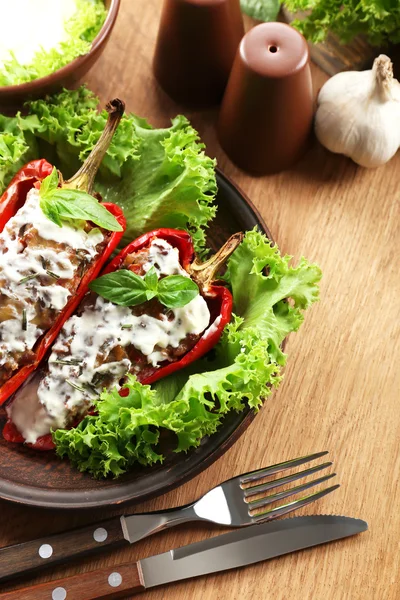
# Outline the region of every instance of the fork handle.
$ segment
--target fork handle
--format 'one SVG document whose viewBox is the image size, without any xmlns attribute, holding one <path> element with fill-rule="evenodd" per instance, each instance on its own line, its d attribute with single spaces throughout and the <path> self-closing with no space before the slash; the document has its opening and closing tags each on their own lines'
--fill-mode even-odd
<svg viewBox="0 0 400 600">
<path fill-rule="evenodd" d="M 184 506 L 151 513 L 138 513 L 133 515 L 117 517 L 87 526 L 0 549 L 0 583 L 15 576 L 32 572 L 37 572 L 48 566 L 66 562 L 70 560 L 101 551 L 106 548 L 113 549 L 125 544 L 132 543 L 166 529 L 182 523 L 203 519 L 197 516 L 192 504 Z"/>
<path fill-rule="evenodd" d="M 145 590 L 138 562 L 115 566 L 111 566 L 93 571 L 37 585 L 0 594 L 0 600 L 48 600 L 52 598 L 56 600 L 60 599 L 75 600 L 112 600 L 127 597 Z"/>
<path fill-rule="evenodd" d="M 100 551 L 107 547 L 114 548 L 130 543 L 124 538 L 120 516 L 82 528 L 70 530 L 65 532 L 10 546 L 0 549 L 0 582 L 12 577 L 34 571 L 38 571 L 45 567 L 64 562 L 70 559 L 80 557 Z"/>
</svg>

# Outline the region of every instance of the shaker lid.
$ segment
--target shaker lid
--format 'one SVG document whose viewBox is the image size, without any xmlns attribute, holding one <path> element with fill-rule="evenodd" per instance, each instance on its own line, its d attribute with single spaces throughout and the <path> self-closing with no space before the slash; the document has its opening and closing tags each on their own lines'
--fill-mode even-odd
<svg viewBox="0 0 400 600">
<path fill-rule="evenodd" d="M 303 69 L 309 61 L 309 52 L 307 43 L 304 37 L 292 27 L 286 24 L 277 22 L 261 24 L 250 30 L 242 40 L 239 49 L 241 57 L 247 67 L 263 77 L 280 78 L 289 76 Z"/>
</svg>

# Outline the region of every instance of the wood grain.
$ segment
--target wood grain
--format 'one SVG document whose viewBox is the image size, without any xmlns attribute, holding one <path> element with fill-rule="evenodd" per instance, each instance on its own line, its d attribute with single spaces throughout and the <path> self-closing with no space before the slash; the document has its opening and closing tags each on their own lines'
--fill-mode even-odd
<svg viewBox="0 0 400 600">
<path fill-rule="evenodd" d="M 216 111 L 186 113 L 200 132 L 210 155 L 218 157 L 219 166 L 240 185 L 260 210 L 282 250 L 299 257 L 303 254 L 322 266 L 321 302 L 310 310 L 299 333 L 291 336 L 286 348 L 289 358 L 283 383 L 235 446 L 199 477 L 167 495 L 141 505 L 137 510 L 161 509 L 188 502 L 219 482 L 238 473 L 314 451 L 329 449 L 342 488 L 302 512 L 306 513 L 334 513 L 362 518 L 369 522 L 369 532 L 344 541 L 306 551 L 233 572 L 199 579 L 144 593 L 145 600 L 361 600 L 395 600 L 400 597 L 400 524 L 398 501 L 400 495 L 399 340 L 400 289 L 398 267 L 400 231 L 399 196 L 400 154 L 379 170 L 363 170 L 344 158 L 330 154 L 316 144 L 295 169 L 275 176 L 252 178 L 235 169 L 219 148 L 214 129 Z M 86 80 L 104 101 L 116 96 L 126 99 L 128 109 L 148 118 L 155 126 L 166 126 L 169 119 L 184 110 L 159 90 L 152 77 L 151 64 L 161 4 L 158 0 L 124 0 L 115 30 L 103 55 Z M 35 510 L 1 503 L 0 545 L 9 545 L 111 516 L 103 511 L 87 514 Z M 96 560 L 90 559 L 28 580 L 36 583 L 133 560 L 217 534 L 217 529 L 183 526 Z M 317 67 L 313 68 L 315 91 L 324 83 L 326 77 Z M 1 592 L 25 585 L 27 581 L 1 586 Z"/>
</svg>

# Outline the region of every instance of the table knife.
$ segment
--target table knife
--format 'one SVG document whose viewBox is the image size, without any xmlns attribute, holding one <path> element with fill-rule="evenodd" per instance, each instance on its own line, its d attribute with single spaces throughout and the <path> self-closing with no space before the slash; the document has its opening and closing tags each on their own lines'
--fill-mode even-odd
<svg viewBox="0 0 400 600">
<path fill-rule="evenodd" d="M 0 600 L 94 600 L 122 598 L 133 595 L 151 588 L 199 576 L 241 567 L 321 544 L 345 538 L 367 530 L 368 524 L 362 520 L 340 516 L 326 515 L 316 515 L 291 518 L 269 523 L 254 525 L 242 530 L 238 530 L 131 563 L 107 567 L 79 575 L 0 594 Z"/>
</svg>

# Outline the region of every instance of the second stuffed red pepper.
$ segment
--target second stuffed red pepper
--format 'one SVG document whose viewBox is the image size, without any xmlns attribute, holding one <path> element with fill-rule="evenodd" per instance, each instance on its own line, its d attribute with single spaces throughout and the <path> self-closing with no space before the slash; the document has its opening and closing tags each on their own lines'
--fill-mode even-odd
<svg viewBox="0 0 400 600">
<path fill-rule="evenodd" d="M 47 366 L 39 371 L 15 394 L 8 409 L 9 421 L 4 430 L 4 436 L 8 441 L 26 442 L 40 449 L 52 448 L 50 429 L 72 427 L 90 410 L 93 399 L 98 397 L 103 388 L 121 387 L 127 374 L 133 372 L 141 383 L 151 383 L 185 367 L 205 354 L 217 343 L 225 326 L 231 318 L 232 298 L 230 291 L 215 279 L 217 272 L 242 239 L 242 234 L 236 234 L 207 262 L 199 263 L 195 258 L 191 237 L 187 232 L 169 229 L 160 229 L 143 235 L 131 243 L 110 263 L 101 276 L 90 285 L 93 291 L 85 297 L 76 314 L 66 322 L 54 345 Z"/>
</svg>

